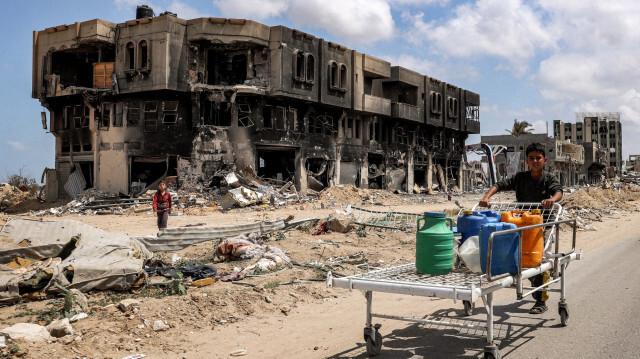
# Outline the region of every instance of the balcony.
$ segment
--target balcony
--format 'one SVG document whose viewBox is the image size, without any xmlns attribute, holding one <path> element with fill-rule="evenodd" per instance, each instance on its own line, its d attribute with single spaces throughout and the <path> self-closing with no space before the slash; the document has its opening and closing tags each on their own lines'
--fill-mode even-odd
<svg viewBox="0 0 640 359">
<path fill-rule="evenodd" d="M 396 118 L 419 122 L 422 122 L 422 119 L 420 107 L 408 104 L 403 103 L 393 102 L 391 105 L 391 117 Z"/>
<path fill-rule="evenodd" d="M 363 111 L 366 112 L 375 114 L 380 115 L 390 116 L 391 112 L 391 101 L 388 99 L 365 94 L 363 94 Z"/>
<path fill-rule="evenodd" d="M 467 132 L 470 134 L 480 134 L 480 121 L 471 120 L 467 120 Z"/>
<path fill-rule="evenodd" d="M 363 54 L 362 68 L 365 76 L 373 78 L 388 78 L 390 75 L 390 63 L 386 61 L 377 58 L 366 54 Z"/>
<path fill-rule="evenodd" d="M 187 33 L 187 39 L 189 42 L 194 41 L 207 40 L 216 43 L 231 44 L 235 42 L 245 42 L 265 46 L 269 46 L 270 27 L 253 21 L 242 19 L 235 19 L 215 18 L 212 17 L 208 18 L 200 18 L 187 21 L 188 28 Z"/>
</svg>

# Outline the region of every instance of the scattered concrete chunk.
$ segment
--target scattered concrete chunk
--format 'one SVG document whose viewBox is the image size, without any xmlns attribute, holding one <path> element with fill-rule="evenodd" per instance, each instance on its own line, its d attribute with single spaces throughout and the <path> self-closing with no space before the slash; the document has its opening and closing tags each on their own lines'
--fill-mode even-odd
<svg viewBox="0 0 640 359">
<path fill-rule="evenodd" d="M 346 233 L 350 231 L 350 230 L 354 228 L 354 217 L 350 215 L 337 214 L 327 222 L 327 228 L 328 230 L 340 233 Z"/>
<path fill-rule="evenodd" d="M 138 300 L 132 299 L 125 299 L 120 302 L 119 301 L 118 308 L 123 312 L 125 312 L 133 310 L 136 308 L 140 309 L 140 303 Z"/>
<path fill-rule="evenodd" d="M 53 340 L 53 338 L 45 327 L 40 325 L 28 323 L 19 323 L 10 327 L 0 330 L 0 334 L 2 334 L 10 339 L 23 339 L 29 341 L 38 341 Z"/>
<path fill-rule="evenodd" d="M 171 327 L 164 322 L 165 321 L 159 320 L 154 321 L 154 322 L 152 327 L 154 331 L 158 332 L 159 331 L 165 331 L 169 329 Z"/>
<path fill-rule="evenodd" d="M 64 337 L 64 336 L 73 334 L 73 328 L 68 318 L 65 318 L 61 320 L 56 320 L 50 323 L 46 328 L 49 332 L 51 336 L 58 338 Z"/>
</svg>

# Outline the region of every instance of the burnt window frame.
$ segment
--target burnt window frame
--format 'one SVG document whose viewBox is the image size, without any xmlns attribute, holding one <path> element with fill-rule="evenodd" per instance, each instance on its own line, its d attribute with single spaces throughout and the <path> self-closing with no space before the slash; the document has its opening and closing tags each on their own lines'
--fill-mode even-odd
<svg viewBox="0 0 640 359">
<path fill-rule="evenodd" d="M 124 123 L 124 106 L 122 102 L 118 102 L 113 104 L 113 113 L 112 120 L 113 118 L 112 126 L 115 127 L 123 127 Z"/>
<path fill-rule="evenodd" d="M 159 107 L 157 99 L 156 101 L 145 101 L 143 105 L 143 126 L 145 132 L 156 132 L 159 118 Z M 151 115 L 155 113 L 155 116 Z"/>
<path fill-rule="evenodd" d="M 448 117 L 453 119 L 457 119 L 458 118 L 459 110 L 458 100 L 457 98 L 452 96 L 448 96 L 447 100 L 448 112 Z"/>
<path fill-rule="evenodd" d="M 141 122 L 140 120 L 141 118 L 140 103 L 138 102 L 132 101 L 134 102 L 127 102 L 126 109 L 126 126 L 129 127 L 135 127 L 139 126 Z M 135 121 L 131 121 L 132 113 L 132 109 L 135 114 L 136 112 L 136 117 Z"/>
<path fill-rule="evenodd" d="M 179 119 L 178 115 L 179 105 L 179 101 L 163 101 L 161 106 L 162 110 L 162 124 L 173 125 L 177 124 Z M 174 119 L 171 121 L 166 119 L 168 115 Z M 171 106 L 175 103 L 175 107 Z"/>
<path fill-rule="evenodd" d="M 100 106 L 100 116 L 98 120 L 98 128 L 104 130 L 108 130 L 110 126 L 112 120 L 111 115 L 113 110 L 112 103 L 110 102 L 103 102 Z"/>
</svg>

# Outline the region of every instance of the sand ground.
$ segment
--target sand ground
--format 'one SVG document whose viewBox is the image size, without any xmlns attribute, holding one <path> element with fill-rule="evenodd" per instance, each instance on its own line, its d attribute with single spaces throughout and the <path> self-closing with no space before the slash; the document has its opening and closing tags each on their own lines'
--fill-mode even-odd
<svg viewBox="0 0 640 359">
<path fill-rule="evenodd" d="M 313 268 L 296 266 L 279 272 L 243 279 L 248 285 L 219 281 L 209 286 L 189 289 L 187 295 L 162 296 L 156 291 L 146 290 L 141 293 L 92 292 L 87 294 L 91 307 L 90 317 L 74 324 L 75 334 L 68 339 L 36 344 L 17 340 L 18 355 L 25 358 L 123 358 L 140 352 L 150 358 L 224 358 L 246 351 L 246 358 L 339 358 L 366 357 L 362 335 L 365 319 L 365 300 L 361 292 L 326 288 L 324 272 Z M 354 273 L 356 264 L 367 263 L 371 266 L 382 267 L 413 262 L 415 254 L 415 233 L 380 231 L 368 228 L 366 237 L 359 237 L 355 231 L 346 234 L 334 233 L 319 236 L 300 230 L 286 231 L 284 239 L 276 240 L 272 237 L 270 244 L 281 248 L 297 263 L 334 263 L 333 270 L 348 274 Z M 293 205 L 273 211 L 238 209 L 225 213 L 213 208 L 187 209 L 183 215 L 170 217 L 169 226 L 203 223 L 207 225 L 244 223 L 293 215 L 297 219 L 313 217 L 325 218 L 350 203 L 363 201 L 367 208 L 417 213 L 429 210 L 456 213 L 459 207 L 443 195 L 414 198 L 384 195 L 382 207 L 366 203 L 366 192 L 343 198 L 336 192 L 327 203 L 337 203 L 322 210 L 319 202 Z M 638 193 L 634 190 L 622 198 L 615 198 L 605 204 L 613 195 L 594 201 L 585 217 L 609 205 L 609 209 L 590 223 L 598 230 L 577 232 L 578 245 L 587 255 L 596 249 L 636 235 L 637 231 L 632 224 L 640 220 Z M 462 315 L 462 304 L 440 299 L 382 294 L 376 294 L 375 311 L 415 318 L 454 307 L 453 315 Z M 45 219 L 74 219 L 114 232 L 124 232 L 135 236 L 155 233 L 155 216 L 143 213 L 127 215 L 70 215 Z M 47 310 L 55 311 L 59 302 L 54 298 L 35 302 L 27 302 L 0 308 L 0 327 L 26 321 L 37 322 Z M 180 257 L 203 263 L 211 261 L 215 243 L 205 242 L 176 252 Z M 135 298 L 141 301 L 140 311 L 133 313 L 121 313 L 113 304 L 124 298 Z M 466 194 L 452 198 L 469 209 L 480 199 L 481 194 Z M 228 271 L 249 265 L 251 261 L 213 264 L 220 270 Z M 170 327 L 168 331 L 155 332 L 147 323 L 163 319 Z M 384 321 L 384 332 L 402 329 L 407 323 L 395 321 Z M 566 227 L 561 234 L 561 243 L 567 247 L 571 237 Z M 510 193 L 494 196 L 497 201 L 509 201 Z M 516 296 L 512 291 L 500 291 L 497 296 Z M 161 258 L 170 258 L 173 253 L 155 253 Z M 16 216 L 3 214 L 0 223 Z M 567 195 L 567 207 L 575 205 Z M 584 208 L 577 206 L 572 214 Z"/>
</svg>

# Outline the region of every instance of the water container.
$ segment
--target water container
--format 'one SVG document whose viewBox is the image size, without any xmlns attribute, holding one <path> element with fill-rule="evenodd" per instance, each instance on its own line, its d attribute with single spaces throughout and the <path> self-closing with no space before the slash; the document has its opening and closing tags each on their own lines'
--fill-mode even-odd
<svg viewBox="0 0 640 359">
<path fill-rule="evenodd" d="M 487 219 L 485 215 L 478 213 L 480 212 L 467 211 L 463 211 L 463 215 L 458 216 L 457 229 L 462 235 L 461 240 L 461 244 L 470 236 L 478 235 L 480 230 L 481 225 L 487 223 Z"/>
<path fill-rule="evenodd" d="M 518 256 L 519 236 L 517 232 L 505 234 L 494 237 L 492 251 L 491 276 L 507 273 L 514 275 L 518 273 Z M 515 229 L 516 225 L 512 223 L 491 223 L 482 225 L 479 238 L 480 244 L 480 259 L 482 272 L 486 274 L 487 270 L 488 249 L 489 237 L 493 232 L 511 229 Z"/>
<path fill-rule="evenodd" d="M 542 262 L 544 248 L 543 227 L 540 228 L 531 229 L 523 231 L 522 252 L 522 266 L 526 268 L 538 267 Z M 524 211 L 507 211 L 502 213 L 502 222 L 514 223 L 518 228 L 543 223 L 543 218 L 539 210 L 534 209 L 532 212 Z"/>
<path fill-rule="evenodd" d="M 478 214 L 483 215 L 487 217 L 485 223 L 497 223 L 501 222 L 501 215 L 498 213 L 491 210 L 485 210 L 481 211 L 475 211 L 474 214 Z"/>
<path fill-rule="evenodd" d="M 424 217 L 418 218 L 417 225 L 418 230 L 416 236 L 416 267 L 418 272 L 424 274 L 446 274 L 450 272 L 453 266 L 453 233 L 451 229 L 453 222 L 452 218 L 447 218 L 445 213 L 437 212 L 425 212 Z M 446 225 L 449 220 L 449 226 Z"/>
<path fill-rule="evenodd" d="M 153 14 L 153 9 L 147 5 L 138 5 L 136 11 L 136 19 L 151 17 L 153 17 L 154 13 Z"/>
</svg>

